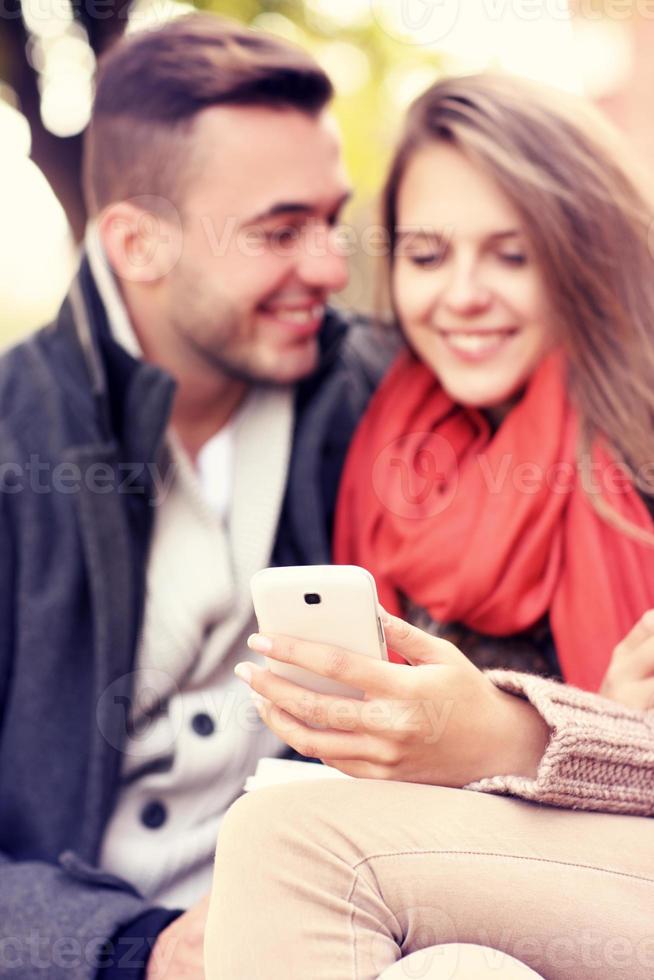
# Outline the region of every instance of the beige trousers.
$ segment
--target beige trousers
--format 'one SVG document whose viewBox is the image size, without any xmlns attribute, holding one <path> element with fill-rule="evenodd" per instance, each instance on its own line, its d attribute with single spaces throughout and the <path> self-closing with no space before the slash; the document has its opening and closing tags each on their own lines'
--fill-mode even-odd
<svg viewBox="0 0 654 980">
<path fill-rule="evenodd" d="M 259 790 L 241 799 L 230 809 L 219 834 L 213 892 L 206 933 L 206 980 L 373 980 L 405 955 L 438 944 L 464 943 L 489 947 L 486 976 L 504 977 L 500 958 L 493 965 L 493 950 L 507 953 L 549 980 L 643 980 L 654 977 L 654 823 L 651 819 L 562 810 L 472 792 L 396 782 L 355 780 L 305 782 Z M 458 976 L 450 956 L 443 980 Z M 406 966 L 406 980 L 427 974 Z"/>
</svg>

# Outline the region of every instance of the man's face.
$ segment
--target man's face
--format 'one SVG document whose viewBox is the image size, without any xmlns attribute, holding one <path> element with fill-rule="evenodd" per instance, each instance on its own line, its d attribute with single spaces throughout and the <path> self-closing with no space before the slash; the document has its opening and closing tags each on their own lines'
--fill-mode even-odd
<svg viewBox="0 0 654 980">
<path fill-rule="evenodd" d="M 162 283 L 162 303 L 168 335 L 185 362 L 183 370 L 208 367 L 247 381 L 291 383 L 310 373 L 317 364 L 319 331 L 329 293 L 342 289 L 347 283 L 346 261 L 337 249 L 335 227 L 350 191 L 341 160 L 339 139 L 329 116 L 311 117 L 299 112 L 256 107 L 217 107 L 202 111 L 195 121 L 190 137 L 194 142 L 193 161 L 181 208 L 183 239 L 181 258 Z"/>
</svg>

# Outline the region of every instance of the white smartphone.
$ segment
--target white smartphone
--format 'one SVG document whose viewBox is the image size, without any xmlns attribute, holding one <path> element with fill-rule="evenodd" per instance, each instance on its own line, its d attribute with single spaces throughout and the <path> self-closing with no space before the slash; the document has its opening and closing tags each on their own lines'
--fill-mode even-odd
<svg viewBox="0 0 654 980">
<path fill-rule="evenodd" d="M 336 565 L 318 565 L 267 568 L 256 573 L 251 580 L 251 590 L 260 632 L 281 634 L 298 639 L 336 646 L 377 659 L 388 659 L 374 578 L 368 571 L 358 566 Z M 347 685 L 318 675 L 304 668 L 280 663 L 267 657 L 271 672 L 316 692 L 362 699 L 364 692 Z"/>
</svg>

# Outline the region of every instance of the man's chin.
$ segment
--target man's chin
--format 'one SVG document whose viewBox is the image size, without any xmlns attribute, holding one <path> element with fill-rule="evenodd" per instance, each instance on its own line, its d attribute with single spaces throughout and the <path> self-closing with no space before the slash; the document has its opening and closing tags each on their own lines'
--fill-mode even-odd
<svg viewBox="0 0 654 980">
<path fill-rule="evenodd" d="M 317 338 L 313 338 L 301 345 L 297 345 L 277 351 L 271 361 L 269 367 L 262 369 L 262 381 L 268 381 L 273 384 L 291 384 L 299 382 L 313 373 L 317 368 L 319 360 L 319 346 Z"/>
<path fill-rule="evenodd" d="M 248 360 L 244 359 L 239 363 L 222 361 L 220 367 L 224 373 L 236 380 L 253 384 L 279 386 L 294 384 L 309 376 L 317 369 L 319 361 L 319 344 L 316 337 L 306 343 L 272 351 L 265 356 Z"/>
</svg>

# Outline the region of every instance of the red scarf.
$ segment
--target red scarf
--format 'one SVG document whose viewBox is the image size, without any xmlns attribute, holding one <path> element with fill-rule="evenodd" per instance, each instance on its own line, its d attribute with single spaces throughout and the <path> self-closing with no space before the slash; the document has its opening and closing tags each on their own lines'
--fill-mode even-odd
<svg viewBox="0 0 654 980">
<path fill-rule="evenodd" d="M 340 489 L 335 528 L 335 561 L 366 566 L 375 575 L 381 602 L 391 613 L 401 613 L 401 595 L 425 609 L 436 622 L 461 622 L 487 635 L 507 636 L 530 627 L 548 612 L 562 672 L 567 682 L 591 690 L 598 690 L 613 650 L 645 610 L 654 606 L 654 546 L 637 542 L 599 516 L 585 493 L 576 463 L 578 419 L 566 396 L 563 364 L 560 354 L 549 355 L 536 370 L 521 401 L 512 409 L 495 434 L 480 411 L 459 407 L 443 391 L 433 373 L 410 354 L 401 355 L 378 391 L 353 440 Z M 654 533 L 654 521 L 623 471 L 599 444 L 593 448 L 593 485 L 602 486 L 602 499 L 631 524 Z"/>
</svg>

